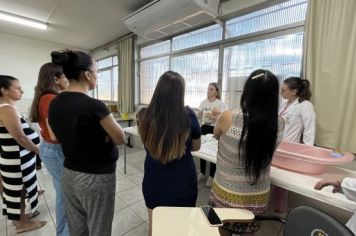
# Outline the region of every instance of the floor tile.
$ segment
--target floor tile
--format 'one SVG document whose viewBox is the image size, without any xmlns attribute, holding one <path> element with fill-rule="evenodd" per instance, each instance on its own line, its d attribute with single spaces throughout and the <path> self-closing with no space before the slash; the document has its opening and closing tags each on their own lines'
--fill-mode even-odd
<svg viewBox="0 0 356 236">
<path fill-rule="evenodd" d="M 129 206 L 141 200 L 143 200 L 142 189 L 138 187 L 135 187 L 118 193 L 117 196 L 122 200 Z"/>
<path fill-rule="evenodd" d="M 140 187 L 142 186 L 143 176 L 144 176 L 143 172 L 141 173 L 140 173 L 132 175 L 127 175 L 127 178 L 131 180 L 133 182 L 138 186 Z"/>
<path fill-rule="evenodd" d="M 261 227 L 255 234 L 257 236 L 265 236 L 270 235 L 279 236 L 283 236 L 283 224 L 279 222 L 273 221 L 263 221 Z"/>
<path fill-rule="evenodd" d="M 203 188 L 198 191 L 198 195 L 196 203 L 196 206 L 199 206 L 208 205 L 209 197 L 211 190 L 212 189 L 208 188 L 205 187 Z"/>
<path fill-rule="evenodd" d="M 133 188 L 138 186 L 132 181 L 124 175 L 120 174 L 117 174 L 116 183 L 116 193 L 123 192 L 121 191 L 127 190 Z"/>
<path fill-rule="evenodd" d="M 7 222 L 6 218 L 2 219 L 0 221 L 0 236 L 6 236 L 7 234 Z"/>
<path fill-rule="evenodd" d="M 131 209 L 145 221 L 149 219 L 148 218 L 147 208 L 145 204 L 145 202 L 146 201 L 142 200 L 138 202 L 137 202 L 130 206 Z"/>
<path fill-rule="evenodd" d="M 148 234 L 148 224 L 146 223 L 144 223 L 140 225 L 128 232 L 129 233 L 124 234 L 124 236 L 147 236 Z"/>
<path fill-rule="evenodd" d="M 48 208 L 46 207 L 48 206 L 42 206 L 39 208 L 40 214 L 34 218 L 33 219 L 33 220 L 40 221 L 47 221 L 47 224 L 43 227 L 37 230 L 35 230 L 27 232 L 20 234 L 23 236 L 46 236 L 55 235 L 55 230 L 54 223 Z M 16 235 L 15 230 L 15 226 L 12 225 L 12 221 L 7 220 L 7 228 L 8 236 L 11 236 Z"/>
<path fill-rule="evenodd" d="M 54 222 L 54 224 L 56 224 L 56 220 L 55 209 L 55 203 L 50 203 L 52 204 L 47 205 L 49 209 L 49 211 Z"/>
<path fill-rule="evenodd" d="M 5 220 L 6 222 L 7 217 L 2 214 L 2 208 L 3 210 L 2 205 L 3 204 L 0 204 L 1 208 L 0 209 L 1 210 L 0 215 L 0 221 Z M 1 203 L 2 201 L 2 199 L 0 198 Z"/>
<path fill-rule="evenodd" d="M 123 209 L 127 207 L 127 204 L 122 201 L 117 195 L 115 198 L 115 203 L 114 212 L 116 212 Z"/>
<path fill-rule="evenodd" d="M 112 235 L 123 235 L 136 227 L 144 222 L 140 217 L 129 208 L 125 208 L 115 213 L 113 222 L 112 227 Z"/>
</svg>

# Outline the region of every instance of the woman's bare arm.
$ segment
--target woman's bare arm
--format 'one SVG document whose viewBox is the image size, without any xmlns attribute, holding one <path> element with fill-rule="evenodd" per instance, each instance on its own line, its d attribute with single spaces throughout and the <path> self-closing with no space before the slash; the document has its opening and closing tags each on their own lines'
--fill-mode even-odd
<svg viewBox="0 0 356 236">
<path fill-rule="evenodd" d="M 15 108 L 11 106 L 5 106 L 1 108 L 1 120 L 3 124 L 6 128 L 10 134 L 16 141 L 17 143 L 28 150 L 29 150 L 36 153 L 37 155 L 39 152 L 39 147 L 34 144 L 25 134 L 23 131 L 21 124 L 19 115 Z"/>
</svg>

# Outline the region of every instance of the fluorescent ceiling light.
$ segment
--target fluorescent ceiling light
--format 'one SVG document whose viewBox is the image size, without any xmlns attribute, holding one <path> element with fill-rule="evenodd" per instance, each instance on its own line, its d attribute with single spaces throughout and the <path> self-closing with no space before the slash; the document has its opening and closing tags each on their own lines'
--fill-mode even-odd
<svg viewBox="0 0 356 236">
<path fill-rule="evenodd" d="M 47 23 L 46 23 L 36 20 L 22 16 L 17 15 L 10 13 L 2 11 L 0 11 L 0 20 L 2 20 L 6 21 L 23 25 L 36 28 L 43 30 L 46 30 L 47 28 Z"/>
</svg>

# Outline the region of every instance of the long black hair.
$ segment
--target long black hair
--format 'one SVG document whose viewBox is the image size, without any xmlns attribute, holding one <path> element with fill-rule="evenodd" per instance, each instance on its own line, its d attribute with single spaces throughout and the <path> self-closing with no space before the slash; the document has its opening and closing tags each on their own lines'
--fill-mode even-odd
<svg viewBox="0 0 356 236">
<path fill-rule="evenodd" d="M 241 106 L 243 114 L 243 128 L 239 145 L 239 155 L 242 160 L 244 160 L 245 171 L 252 181 L 252 184 L 256 184 L 259 179 L 262 172 L 270 165 L 276 145 L 278 126 L 278 113 L 279 91 L 279 83 L 277 78 L 274 74 L 267 70 L 260 69 L 251 73 L 251 74 L 246 81 L 241 99 Z"/>
<path fill-rule="evenodd" d="M 312 94 L 310 90 L 310 83 L 308 80 L 299 78 L 300 77 L 290 77 L 286 79 L 285 79 L 283 83 L 287 85 L 290 90 L 295 90 L 297 91 L 296 94 L 298 96 L 298 100 L 299 102 L 303 102 L 305 100 L 310 100 Z"/>
<path fill-rule="evenodd" d="M 148 107 L 140 114 L 138 128 L 142 141 L 146 148 L 153 158 L 165 164 L 183 156 L 185 152 L 185 144 L 188 138 L 190 131 L 190 120 L 186 109 L 184 105 L 185 83 L 183 77 L 178 73 L 171 71 L 166 71 L 159 79 L 150 103 Z"/>
</svg>

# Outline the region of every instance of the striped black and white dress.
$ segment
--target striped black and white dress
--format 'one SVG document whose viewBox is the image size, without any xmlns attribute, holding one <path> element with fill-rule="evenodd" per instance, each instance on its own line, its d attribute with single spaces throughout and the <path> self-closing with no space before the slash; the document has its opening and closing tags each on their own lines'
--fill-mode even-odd
<svg viewBox="0 0 356 236">
<path fill-rule="evenodd" d="M 31 208 L 31 212 L 34 213 L 38 210 L 38 199 L 37 180 L 35 164 L 36 159 L 35 157 L 35 153 L 28 150 L 18 144 L 3 124 L 0 124 L 0 170 L 3 186 L 3 215 L 7 215 L 9 220 L 20 220 L 20 201 L 22 188 L 26 190 L 26 195 L 28 196 Z M 31 129 L 23 117 L 19 115 L 23 131 L 26 135 L 34 144 L 38 145 L 40 141 L 38 134 Z M 12 106 L 8 104 L 1 104 L 0 107 L 7 106 Z"/>
</svg>

